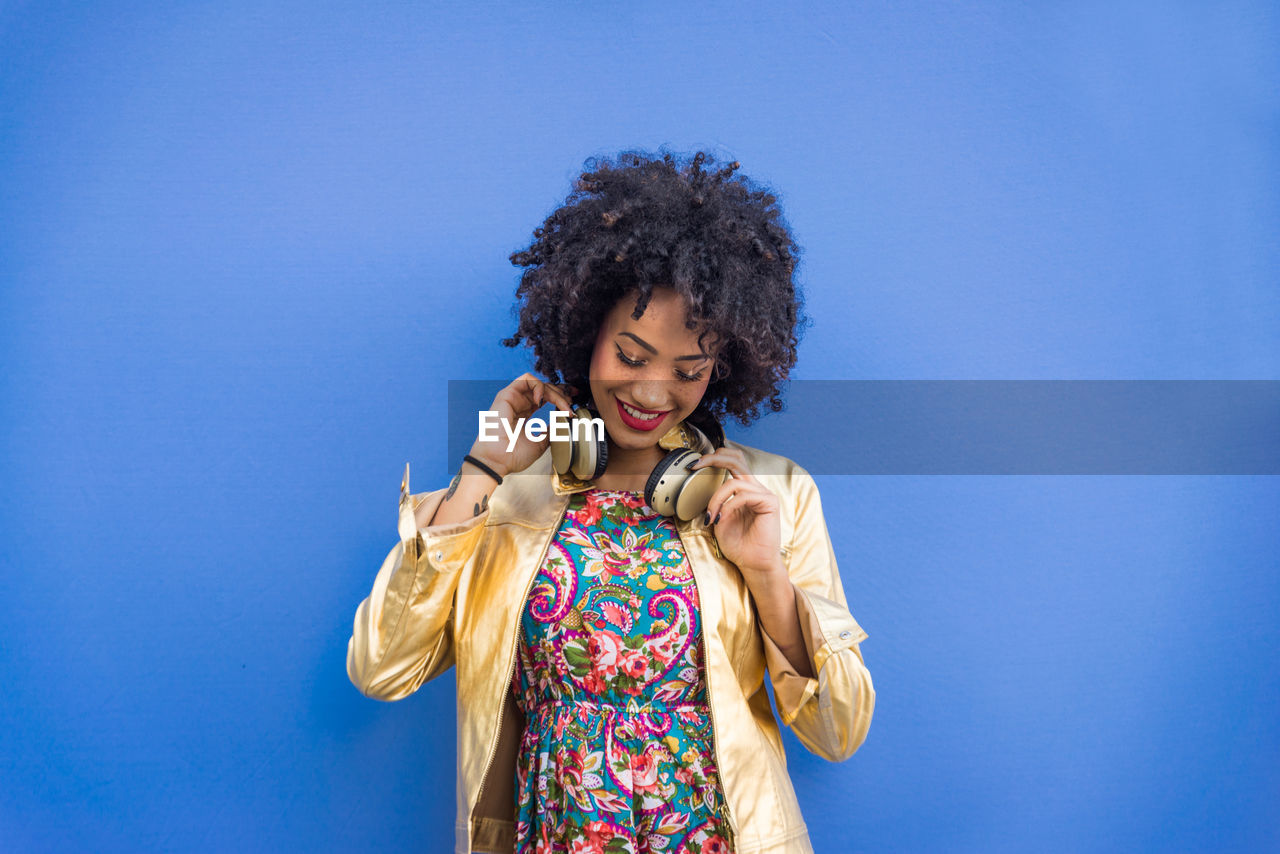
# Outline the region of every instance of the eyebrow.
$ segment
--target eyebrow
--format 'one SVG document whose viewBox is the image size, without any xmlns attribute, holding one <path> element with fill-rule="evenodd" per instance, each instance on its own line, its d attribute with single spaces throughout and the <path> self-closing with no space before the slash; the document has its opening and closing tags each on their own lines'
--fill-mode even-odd
<svg viewBox="0 0 1280 854">
<path fill-rule="evenodd" d="M 652 345 L 630 332 L 621 332 L 620 334 L 631 338 L 648 351 L 656 355 L 658 352 Z M 674 361 L 698 361 L 710 358 L 708 354 L 703 353 L 701 354 L 687 355 L 675 357 Z"/>
</svg>

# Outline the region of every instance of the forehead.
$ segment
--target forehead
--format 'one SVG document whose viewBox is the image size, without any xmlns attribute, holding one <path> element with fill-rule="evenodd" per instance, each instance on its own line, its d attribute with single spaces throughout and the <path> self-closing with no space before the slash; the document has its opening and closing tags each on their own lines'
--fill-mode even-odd
<svg viewBox="0 0 1280 854">
<path fill-rule="evenodd" d="M 633 293 L 623 297 L 606 317 L 606 326 L 614 333 L 631 331 L 649 340 L 651 336 L 673 342 L 696 342 L 702 327 L 691 329 L 687 327 L 688 313 L 688 301 L 673 289 L 665 287 L 655 287 L 642 315 L 638 318 L 633 316 L 637 306 L 638 294 Z"/>
</svg>

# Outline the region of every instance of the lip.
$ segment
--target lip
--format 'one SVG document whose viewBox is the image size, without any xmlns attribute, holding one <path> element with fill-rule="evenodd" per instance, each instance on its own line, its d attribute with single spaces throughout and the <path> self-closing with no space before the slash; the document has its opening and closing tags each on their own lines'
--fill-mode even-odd
<svg viewBox="0 0 1280 854">
<path fill-rule="evenodd" d="M 615 398 L 619 415 L 624 424 L 633 429 L 643 432 L 652 431 L 665 421 L 665 417 L 671 410 L 663 411 L 647 410 L 628 403 L 627 405 L 632 406 L 639 411 L 661 416 L 645 421 L 641 421 L 635 418 L 626 411 L 621 400 Z"/>
</svg>

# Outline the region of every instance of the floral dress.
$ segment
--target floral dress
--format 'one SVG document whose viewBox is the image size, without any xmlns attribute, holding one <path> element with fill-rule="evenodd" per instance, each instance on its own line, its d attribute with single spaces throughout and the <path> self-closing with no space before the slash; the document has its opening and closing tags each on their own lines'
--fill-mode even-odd
<svg viewBox="0 0 1280 854">
<path fill-rule="evenodd" d="M 675 526 L 647 506 L 639 493 L 593 489 L 573 494 L 561 525 L 536 576 L 522 615 L 513 691 L 526 719 L 516 767 L 516 854 L 551 852 L 658 852 L 720 854 L 732 851 L 727 814 L 713 752 L 705 683 L 697 589 Z"/>
</svg>

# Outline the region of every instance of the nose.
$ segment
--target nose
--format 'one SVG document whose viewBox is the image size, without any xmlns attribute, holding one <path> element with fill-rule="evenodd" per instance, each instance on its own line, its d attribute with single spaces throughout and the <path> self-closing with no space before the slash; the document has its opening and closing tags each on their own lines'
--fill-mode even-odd
<svg viewBox="0 0 1280 854">
<path fill-rule="evenodd" d="M 632 387 L 632 396 L 637 406 L 647 409 L 662 410 L 672 408 L 667 405 L 667 391 L 663 381 L 657 379 L 637 382 Z"/>
</svg>

